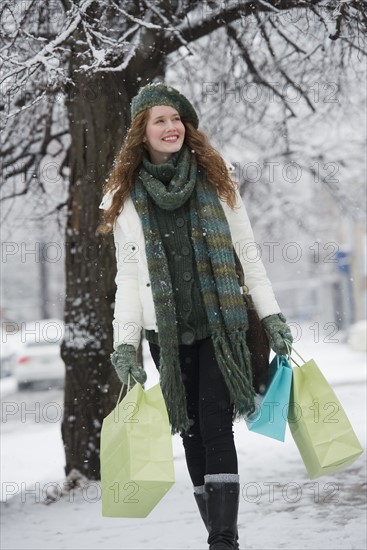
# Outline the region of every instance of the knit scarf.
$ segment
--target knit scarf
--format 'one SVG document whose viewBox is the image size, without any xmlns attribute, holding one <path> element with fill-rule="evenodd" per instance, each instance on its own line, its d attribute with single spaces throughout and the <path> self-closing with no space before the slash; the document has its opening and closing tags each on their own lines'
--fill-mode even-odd
<svg viewBox="0 0 367 550">
<path fill-rule="evenodd" d="M 215 189 L 207 182 L 197 164 L 195 154 L 184 144 L 180 151 L 172 155 L 169 161 L 163 165 L 152 165 L 145 152 L 134 186 L 131 191 L 131 197 L 142 223 L 148 266 L 157 322 L 160 351 L 160 384 L 167 408 L 172 434 L 189 430 L 190 425 L 187 414 L 185 390 L 181 375 L 174 295 L 167 259 L 152 204 L 152 199 L 161 209 L 174 210 L 190 199 L 191 236 L 201 289 L 217 361 L 229 391 L 233 412 L 233 420 L 255 410 L 254 393 L 252 382 L 251 357 L 246 342 L 246 331 L 248 327 L 248 320 L 236 274 L 232 240 L 229 225 Z"/>
</svg>

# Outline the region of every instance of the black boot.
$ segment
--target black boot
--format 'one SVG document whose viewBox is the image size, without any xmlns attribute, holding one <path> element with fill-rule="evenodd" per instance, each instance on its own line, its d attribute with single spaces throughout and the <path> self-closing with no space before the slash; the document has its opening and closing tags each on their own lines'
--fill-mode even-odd
<svg viewBox="0 0 367 550">
<path fill-rule="evenodd" d="M 197 494 L 199 493 L 194 492 L 194 496 L 201 516 L 206 528 L 207 528 L 207 518 L 206 501 L 205 494 L 203 493 Z"/>
<path fill-rule="evenodd" d="M 206 493 L 199 493 L 199 494 L 194 492 L 194 496 L 201 516 L 205 526 L 207 526 L 206 527 L 208 531 L 207 518 L 207 498 L 205 494 Z M 238 536 L 237 527 L 236 530 L 236 534 L 235 539 L 234 550 L 239 550 Z"/>
<path fill-rule="evenodd" d="M 205 495 L 207 507 L 207 527 L 209 535 L 207 540 L 210 550 L 224 550 L 236 548 L 237 525 L 239 502 L 239 482 L 235 481 L 218 481 L 221 479 L 238 478 L 237 474 L 216 474 L 205 476 Z"/>
</svg>

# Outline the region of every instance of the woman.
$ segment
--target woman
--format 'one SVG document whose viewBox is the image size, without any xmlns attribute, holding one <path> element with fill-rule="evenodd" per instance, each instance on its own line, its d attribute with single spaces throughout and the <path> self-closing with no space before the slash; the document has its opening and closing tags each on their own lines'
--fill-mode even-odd
<svg viewBox="0 0 367 550">
<path fill-rule="evenodd" d="M 136 354 L 143 329 L 154 361 L 160 373 L 160 381 L 173 433 L 181 433 L 188 469 L 194 488 L 194 496 L 209 534 L 208 541 L 211 549 L 238 548 L 237 520 L 239 500 L 239 475 L 233 435 L 233 419 L 254 410 L 254 394 L 249 351 L 246 345 L 247 316 L 235 270 L 234 247 L 238 251 L 248 287 L 273 349 L 276 353 L 285 354 L 287 350 L 284 340 L 292 341 L 290 330 L 279 308 L 262 262 L 246 261 L 246 245 L 254 241 L 251 225 L 236 185 L 231 179 L 227 165 L 199 128 L 198 115 L 189 100 L 174 88 L 159 84 L 150 84 L 140 89 L 131 106 L 131 125 L 104 190 L 105 195 L 99 207 L 106 211 L 99 231 L 106 233 L 113 229 L 117 257 L 116 294 L 114 320 L 114 349 L 111 360 L 121 381 L 126 384 L 129 371 L 142 385 L 146 379 L 145 371 L 137 362 Z"/>
</svg>

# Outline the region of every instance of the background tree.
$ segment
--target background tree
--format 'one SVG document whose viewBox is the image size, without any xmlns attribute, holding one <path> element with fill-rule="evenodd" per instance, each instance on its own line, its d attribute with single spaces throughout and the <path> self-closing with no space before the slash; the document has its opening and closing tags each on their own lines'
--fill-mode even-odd
<svg viewBox="0 0 367 550">
<path fill-rule="evenodd" d="M 58 216 L 65 229 L 65 319 L 66 333 L 61 352 L 66 368 L 64 415 L 62 431 L 66 457 L 66 475 L 74 468 L 91 479 L 99 479 L 99 437 L 102 420 L 115 404 L 119 385 L 109 361 L 112 344 L 111 326 L 114 294 L 115 259 L 112 239 L 96 234 L 101 189 L 130 122 L 130 102 L 140 86 L 155 79 L 164 80 L 169 71 L 180 71 L 190 61 L 200 66 L 205 58 L 213 67 L 219 54 L 226 62 L 217 73 L 222 83 L 229 66 L 242 82 L 252 82 L 260 90 L 271 92 L 282 107 L 282 118 L 274 117 L 278 126 L 273 136 L 283 154 L 290 155 L 293 146 L 289 127 L 296 114 L 292 100 L 282 91 L 285 85 L 300 96 L 300 105 L 314 113 L 316 106 L 304 75 L 316 70 L 320 72 L 333 59 L 332 66 L 344 72 L 354 53 L 365 56 L 366 1 L 320 1 L 304 2 L 300 0 L 215 2 L 171 1 L 57 0 L 44 2 L 30 1 L 18 3 L 4 1 L 0 9 L 4 32 L 1 39 L 3 132 L 2 157 L 4 172 L 3 194 L 4 220 L 9 214 L 15 197 L 27 198 L 33 207 L 33 214 L 45 217 Z M 206 77 L 206 72 L 189 79 L 199 112 L 215 94 L 215 88 L 205 87 Z M 245 117 L 247 133 L 258 120 L 266 122 L 272 105 L 247 101 Z M 223 116 L 217 130 L 223 137 L 234 129 Z"/>
</svg>

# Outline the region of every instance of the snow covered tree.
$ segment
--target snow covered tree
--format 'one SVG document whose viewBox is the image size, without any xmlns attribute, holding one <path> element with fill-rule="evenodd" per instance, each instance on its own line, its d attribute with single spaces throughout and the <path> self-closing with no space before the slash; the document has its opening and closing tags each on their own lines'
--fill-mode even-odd
<svg viewBox="0 0 367 550">
<path fill-rule="evenodd" d="M 3 135 L 1 156 L 4 170 L 3 204 L 9 204 L 17 197 L 34 202 L 41 216 L 64 215 L 65 227 L 65 314 L 66 333 L 61 352 L 66 368 L 64 414 L 62 429 L 66 458 L 65 474 L 75 468 L 90 479 L 99 479 L 99 441 L 101 422 L 115 405 L 119 384 L 108 359 L 112 349 L 112 317 L 114 294 L 115 259 L 112 239 L 97 234 L 101 190 L 130 122 L 130 101 L 141 85 L 154 80 L 164 80 L 170 61 L 173 57 L 180 68 L 188 55 L 199 59 L 206 54 L 213 61 L 215 55 L 208 44 L 202 53 L 193 47 L 198 41 L 221 36 L 227 41 L 222 45 L 231 63 L 244 68 L 258 87 L 269 90 L 281 100 L 285 120 L 295 115 L 291 100 L 272 84 L 272 77 L 296 91 L 311 111 L 316 108 L 303 79 L 304 72 L 312 70 L 326 44 L 338 43 L 339 64 L 342 69 L 350 52 L 365 55 L 363 40 L 366 33 L 366 1 L 290 0 L 219 1 L 196 2 L 189 0 L 59 0 L 10 2 L 5 0 L 0 9 L 3 31 L 1 40 Z M 263 116 L 255 104 L 247 116 L 254 119 Z M 300 70 L 288 73 L 289 60 Z M 204 92 L 204 76 L 196 82 Z M 50 170 L 55 170 L 56 177 L 50 177 Z"/>
</svg>

